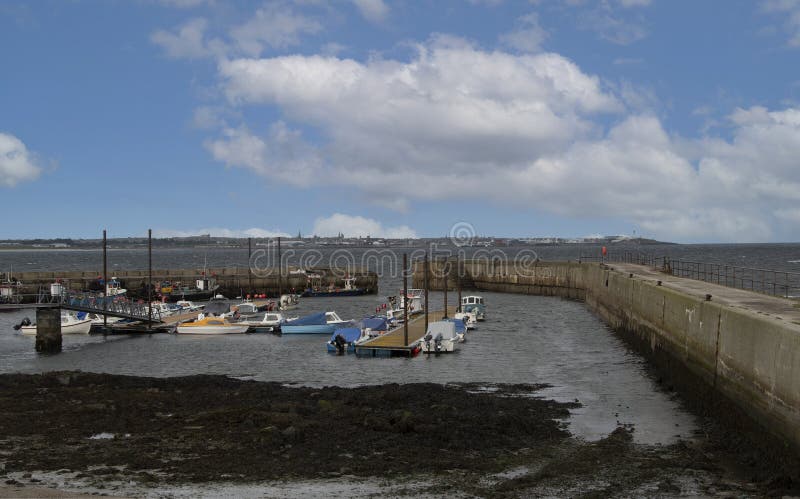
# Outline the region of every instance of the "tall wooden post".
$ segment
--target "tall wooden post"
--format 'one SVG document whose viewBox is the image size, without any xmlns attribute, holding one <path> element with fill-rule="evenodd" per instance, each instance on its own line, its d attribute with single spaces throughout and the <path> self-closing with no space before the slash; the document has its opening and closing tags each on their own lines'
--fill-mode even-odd
<svg viewBox="0 0 800 499">
<path fill-rule="evenodd" d="M 104 228 L 103 233 L 103 283 L 104 287 L 103 294 L 103 308 L 105 312 L 107 310 L 108 302 L 108 292 L 109 288 L 108 284 L 107 265 L 107 232 Z M 103 314 L 103 320 L 104 334 L 106 333 L 107 323 L 107 315 Z"/>
<path fill-rule="evenodd" d="M 429 323 L 429 306 L 428 299 L 429 277 L 429 263 L 427 251 L 424 258 L 424 298 L 425 320 L 425 334 L 427 334 Z"/>
<path fill-rule="evenodd" d="M 462 274 L 461 271 L 461 262 L 458 256 L 456 256 L 457 284 L 457 295 L 458 299 L 457 304 L 457 312 L 462 312 L 461 307 L 462 296 L 461 279 Z"/>
<path fill-rule="evenodd" d="M 152 229 L 148 229 L 148 330 L 150 330 L 152 326 L 152 259 Z"/>
<path fill-rule="evenodd" d="M 281 244 L 281 237 L 278 237 L 277 242 L 277 255 L 278 259 L 277 263 L 278 267 L 278 298 L 282 297 L 282 277 Z"/>
<path fill-rule="evenodd" d="M 252 244 L 251 246 L 252 238 L 248 236 L 248 264 L 247 262 L 248 268 L 248 293 L 251 294 L 253 293 L 252 276 L 252 267 L 251 263 L 252 253 Z"/>
<path fill-rule="evenodd" d="M 408 347 L 408 301 L 407 274 L 407 255 L 405 252 L 403 255 L 403 300 L 404 306 L 403 310 L 404 324 L 404 345 Z"/>
<path fill-rule="evenodd" d="M 448 319 L 448 300 L 447 302 L 448 294 L 448 276 L 450 267 L 449 266 L 449 260 L 445 259 L 444 274 L 443 278 L 444 280 L 443 285 L 444 283 L 444 312 L 443 319 Z"/>
</svg>

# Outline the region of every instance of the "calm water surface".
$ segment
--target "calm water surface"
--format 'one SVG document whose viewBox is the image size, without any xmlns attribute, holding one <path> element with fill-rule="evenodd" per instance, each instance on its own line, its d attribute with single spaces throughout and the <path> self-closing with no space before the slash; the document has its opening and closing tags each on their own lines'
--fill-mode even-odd
<svg viewBox="0 0 800 499">
<path fill-rule="evenodd" d="M 638 442 L 666 444 L 680 437 L 690 437 L 696 428 L 695 421 L 672 395 L 660 390 L 648 373 L 644 360 L 630 350 L 581 303 L 546 297 L 483 293 L 489 307 L 489 318 L 468 334 L 468 340 L 456 354 L 412 359 L 365 359 L 327 354 L 324 336 L 280 336 L 262 334 L 197 337 L 162 334 L 139 336 L 64 336 L 64 351 L 57 355 L 39 355 L 34 352 L 34 339 L 20 335 L 11 328 L 25 316 L 36 316 L 34 311 L 0 313 L 0 371 L 33 373 L 68 369 L 131 375 L 176 376 L 206 373 L 314 386 L 420 382 L 545 383 L 552 386 L 538 395 L 582 403 L 569 419 L 570 430 L 580 437 L 597 440 L 621 424 L 633 425 Z M 800 245 L 748 245 L 668 246 L 652 248 L 672 252 L 669 256 L 800 271 Z M 31 270 L 92 270 L 101 265 L 98 251 L 1 251 L 0 269 Z M 398 279 L 387 275 L 380 280 L 381 295 L 332 299 L 304 299 L 297 315 L 325 310 L 335 310 L 344 318 L 357 318 L 372 312 L 402 285 Z M 240 249 L 188 250 L 155 250 L 155 267 L 201 267 L 206 260 L 210 267 L 246 265 L 247 257 Z M 147 263 L 145 251 L 118 250 L 110 253 L 111 268 L 140 268 Z M 543 259 L 576 259 L 581 251 L 573 247 L 535 248 Z M 442 293 L 431 293 L 432 308 L 442 307 Z"/>
</svg>

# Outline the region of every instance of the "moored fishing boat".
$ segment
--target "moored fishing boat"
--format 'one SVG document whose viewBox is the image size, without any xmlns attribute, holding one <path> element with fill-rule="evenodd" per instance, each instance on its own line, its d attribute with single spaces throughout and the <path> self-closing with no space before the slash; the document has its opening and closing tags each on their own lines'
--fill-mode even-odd
<svg viewBox="0 0 800 499">
<path fill-rule="evenodd" d="M 190 322 L 182 323 L 177 326 L 176 332 L 180 334 L 210 335 L 231 334 L 239 334 L 246 333 L 250 326 L 230 322 L 226 319 L 221 317 L 205 316 L 201 313 L 197 320 Z"/>
<path fill-rule="evenodd" d="M 92 319 L 88 318 L 86 313 L 81 312 L 77 313 L 69 311 L 62 311 L 61 318 L 61 334 L 89 334 L 92 324 Z M 13 327 L 19 330 L 24 335 L 37 335 L 37 325 L 26 318 L 20 324 Z"/>
<path fill-rule="evenodd" d="M 417 314 L 424 313 L 424 300 L 423 302 L 424 293 L 424 289 L 408 289 L 406 297 L 400 293 L 399 301 L 396 297 L 389 297 L 389 302 L 390 306 L 386 313 L 387 317 L 390 321 L 403 322 L 404 310 L 406 300 L 408 300 L 408 315 L 412 316 Z"/>
<path fill-rule="evenodd" d="M 221 287 L 216 283 L 216 279 L 204 276 L 196 280 L 194 287 L 183 286 L 179 283 L 163 283 L 160 289 L 160 294 L 169 302 L 175 302 L 183 300 L 203 300 L 212 298 L 217 290 Z"/>
<path fill-rule="evenodd" d="M 479 296 L 464 296 L 461 300 L 461 311 L 466 312 L 474 312 L 477 321 L 481 321 L 485 320 L 486 314 L 486 308 L 483 297 Z"/>
<path fill-rule="evenodd" d="M 349 296 L 357 296 L 369 293 L 368 288 L 360 288 L 356 286 L 356 278 L 346 278 L 344 281 L 344 288 L 336 288 L 332 285 L 326 288 L 319 286 L 310 286 L 303 292 L 302 297 L 326 297 Z"/>
</svg>

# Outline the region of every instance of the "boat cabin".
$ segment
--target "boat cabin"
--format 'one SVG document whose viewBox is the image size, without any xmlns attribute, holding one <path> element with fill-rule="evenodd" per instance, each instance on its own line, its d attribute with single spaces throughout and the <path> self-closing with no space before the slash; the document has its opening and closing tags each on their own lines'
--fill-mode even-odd
<svg viewBox="0 0 800 499">
<path fill-rule="evenodd" d="M 483 297 L 477 296 L 464 296 L 466 297 L 462 297 L 461 304 L 464 305 L 484 305 L 484 302 Z"/>
</svg>

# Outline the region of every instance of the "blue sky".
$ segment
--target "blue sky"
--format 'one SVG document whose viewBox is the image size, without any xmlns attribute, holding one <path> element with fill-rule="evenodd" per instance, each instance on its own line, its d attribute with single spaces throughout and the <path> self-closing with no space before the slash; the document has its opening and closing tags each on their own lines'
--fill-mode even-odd
<svg viewBox="0 0 800 499">
<path fill-rule="evenodd" d="M 622 0 L 456 1 L 318 0 L 230 3 L 198 0 L 70 1 L 0 3 L 0 190 L 5 208 L 0 238 L 49 237 L 96 237 L 104 227 L 113 236 L 141 235 L 152 227 L 159 236 L 211 232 L 218 235 L 337 234 L 398 237 L 445 235 L 456 222 L 469 222 L 477 233 L 500 236 L 576 236 L 624 233 L 684 242 L 799 241 L 800 230 L 800 0 L 724 1 Z"/>
</svg>

